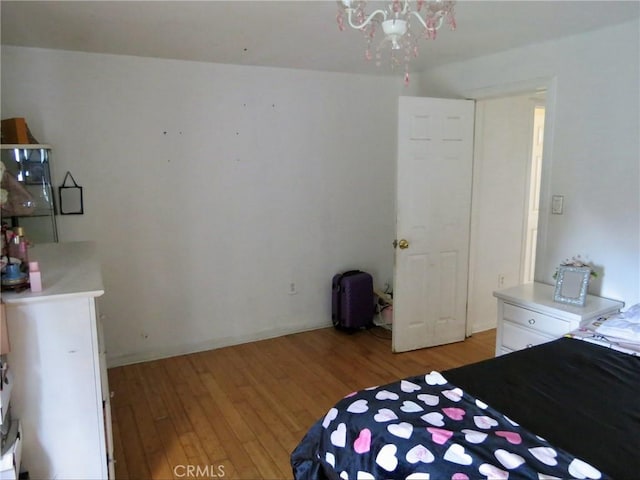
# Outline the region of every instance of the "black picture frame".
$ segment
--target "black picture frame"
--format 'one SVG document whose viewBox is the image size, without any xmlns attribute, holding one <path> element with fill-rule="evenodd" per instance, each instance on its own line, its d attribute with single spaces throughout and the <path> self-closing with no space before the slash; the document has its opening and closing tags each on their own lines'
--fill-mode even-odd
<svg viewBox="0 0 640 480">
<path fill-rule="evenodd" d="M 66 173 L 63 183 L 59 188 L 59 209 L 61 215 L 81 215 L 84 213 L 83 202 L 83 188 L 76 183 L 70 172 Z M 68 186 L 67 184 L 69 178 L 74 185 Z"/>
</svg>

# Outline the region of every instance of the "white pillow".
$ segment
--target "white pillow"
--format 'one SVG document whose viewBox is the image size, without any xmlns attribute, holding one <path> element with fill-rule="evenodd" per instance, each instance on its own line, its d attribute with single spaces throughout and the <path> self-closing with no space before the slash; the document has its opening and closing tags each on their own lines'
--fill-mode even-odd
<svg viewBox="0 0 640 480">
<path fill-rule="evenodd" d="M 621 312 L 608 318 L 599 326 L 595 329 L 597 333 L 607 336 L 607 335 L 630 340 L 640 341 L 640 304 L 636 304 L 624 312 Z"/>
</svg>

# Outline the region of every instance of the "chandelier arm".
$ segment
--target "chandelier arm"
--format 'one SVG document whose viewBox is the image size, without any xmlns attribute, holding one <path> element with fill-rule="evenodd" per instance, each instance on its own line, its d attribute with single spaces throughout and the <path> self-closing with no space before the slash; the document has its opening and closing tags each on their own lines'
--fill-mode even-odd
<svg viewBox="0 0 640 480">
<path fill-rule="evenodd" d="M 435 27 L 431 27 L 427 26 L 427 24 L 420 14 L 414 11 L 411 11 L 410 14 L 417 18 L 425 29 L 431 31 L 436 31 L 441 28 L 442 25 L 444 21 L 444 16 L 440 14 L 437 25 Z"/>
<path fill-rule="evenodd" d="M 348 23 L 352 28 L 361 30 L 367 27 L 372 21 L 375 16 L 379 14 L 383 15 L 383 20 L 386 20 L 387 16 L 386 12 L 383 10 L 377 10 L 373 12 L 359 25 L 354 24 L 352 20 L 352 13 L 356 10 L 352 8 L 344 8 L 348 15 Z"/>
</svg>

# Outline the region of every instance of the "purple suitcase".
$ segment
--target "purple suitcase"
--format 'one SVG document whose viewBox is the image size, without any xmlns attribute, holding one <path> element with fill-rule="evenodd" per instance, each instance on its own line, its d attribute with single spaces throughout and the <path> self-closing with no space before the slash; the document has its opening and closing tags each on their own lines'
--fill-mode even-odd
<svg viewBox="0 0 640 480">
<path fill-rule="evenodd" d="M 332 282 L 332 321 L 334 326 L 339 329 L 351 330 L 356 329 L 370 327 L 373 321 L 374 307 L 374 302 L 373 283 L 372 276 L 368 273 L 356 270 L 352 270 L 334 275 Z"/>
</svg>

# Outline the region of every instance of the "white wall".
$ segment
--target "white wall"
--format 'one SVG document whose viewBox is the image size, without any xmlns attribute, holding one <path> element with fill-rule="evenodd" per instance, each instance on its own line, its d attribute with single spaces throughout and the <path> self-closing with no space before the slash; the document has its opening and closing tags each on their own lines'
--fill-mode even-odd
<svg viewBox="0 0 640 480">
<path fill-rule="evenodd" d="M 536 278 L 549 284 L 556 265 L 567 256 L 582 254 L 604 268 L 604 275 L 591 291 L 632 304 L 640 302 L 639 71 L 639 21 L 619 26 L 435 69 L 424 75 L 412 74 L 411 87 L 403 91 L 397 78 L 381 78 L 65 52 L 2 46 L 2 117 L 25 116 L 38 140 L 53 144 L 56 184 L 68 169 L 85 189 L 85 216 L 59 217 L 62 240 L 96 239 L 100 245 L 107 291 L 101 303 L 111 364 L 211 347 L 329 324 L 328 282 L 335 271 L 356 266 L 373 272 L 378 284 L 391 280 L 393 258 L 389 246 L 394 234 L 393 190 L 397 94 L 454 97 L 530 89 L 533 84 L 553 85 L 551 131 L 545 137 L 545 179 Z M 565 215 L 549 216 L 550 194 L 565 195 Z M 295 296 L 287 293 L 292 280 L 299 290 Z"/>
<path fill-rule="evenodd" d="M 637 19 L 617 26 L 447 66 L 413 78 L 421 86 L 416 90 L 424 96 L 465 97 L 518 89 L 522 84 L 528 88 L 536 82 L 552 86 L 552 96 L 547 98 L 547 112 L 551 113 L 551 130 L 545 133 L 545 170 L 543 174 L 540 226 L 536 267 L 536 280 L 553 284 L 552 275 L 557 265 L 566 258 L 579 254 L 595 263 L 605 273 L 589 288 L 592 293 L 625 301 L 627 306 L 640 302 L 640 41 L 640 23 Z M 553 194 L 565 196 L 565 215 L 550 215 L 550 201 Z"/>
<path fill-rule="evenodd" d="M 25 116 L 37 140 L 52 144 L 54 177 L 58 186 L 68 169 L 85 191 L 85 215 L 58 217 L 61 241 L 96 239 L 102 259 L 106 293 L 100 303 L 111 365 L 201 349 L 330 325 L 330 280 L 335 271 L 352 268 L 370 270 L 379 286 L 392 279 L 394 220 L 393 201 L 397 98 L 401 80 L 303 71 L 222 65 L 2 46 L 2 117 Z M 288 294 L 292 281 L 298 293 Z"/>
</svg>

